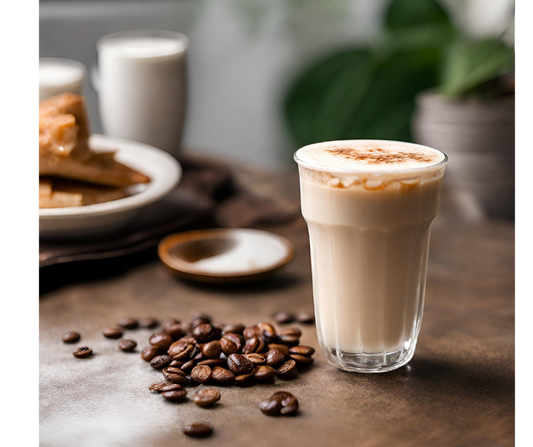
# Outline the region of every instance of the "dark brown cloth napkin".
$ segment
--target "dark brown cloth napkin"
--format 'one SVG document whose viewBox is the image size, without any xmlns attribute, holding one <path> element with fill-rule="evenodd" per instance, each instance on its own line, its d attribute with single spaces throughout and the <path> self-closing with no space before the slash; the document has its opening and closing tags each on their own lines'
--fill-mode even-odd
<svg viewBox="0 0 533 447">
<path fill-rule="evenodd" d="M 179 159 L 183 169 L 183 177 L 178 187 L 163 199 L 142 209 L 138 216 L 127 226 L 112 234 L 86 240 L 60 241 L 41 240 L 39 254 L 39 266 L 44 267 L 68 262 L 111 258 L 139 252 L 156 246 L 163 237 L 174 232 L 200 228 L 219 227 L 249 227 L 282 224 L 294 218 L 296 213 L 288 211 L 269 199 L 256 197 L 238 185 L 234 180 L 228 166 L 220 162 L 197 157 L 186 156 Z"/>
</svg>

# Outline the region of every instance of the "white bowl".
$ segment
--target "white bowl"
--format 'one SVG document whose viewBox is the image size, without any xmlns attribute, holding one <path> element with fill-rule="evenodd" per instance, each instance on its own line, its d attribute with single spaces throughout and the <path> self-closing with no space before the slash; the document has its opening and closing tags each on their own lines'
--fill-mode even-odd
<svg viewBox="0 0 533 447">
<path fill-rule="evenodd" d="M 134 185 L 131 191 L 139 191 L 128 197 L 103 203 L 76 207 L 39 209 L 39 232 L 41 238 L 59 239 L 68 238 L 82 238 L 110 232 L 119 228 L 128 222 L 145 206 L 161 199 L 175 188 L 182 176 L 182 168 L 175 158 L 160 149 L 143 143 L 124 139 L 95 134 L 90 137 L 90 147 L 97 152 L 104 152 L 117 149 L 116 160 L 129 166 L 150 177 L 151 183 L 144 185 Z"/>
</svg>

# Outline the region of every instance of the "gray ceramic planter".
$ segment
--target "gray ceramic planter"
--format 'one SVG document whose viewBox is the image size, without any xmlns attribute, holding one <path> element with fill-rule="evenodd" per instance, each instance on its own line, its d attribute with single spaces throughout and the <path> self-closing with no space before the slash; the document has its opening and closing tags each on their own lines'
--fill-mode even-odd
<svg viewBox="0 0 533 447">
<path fill-rule="evenodd" d="M 515 104 L 513 95 L 490 100 L 481 99 L 451 100 L 427 91 L 417 99 L 417 111 L 413 123 L 413 131 L 416 142 L 444 151 L 449 157 L 445 183 L 450 191 L 468 195 L 478 203 L 486 217 L 510 220 L 514 219 L 514 194 Z"/>
</svg>

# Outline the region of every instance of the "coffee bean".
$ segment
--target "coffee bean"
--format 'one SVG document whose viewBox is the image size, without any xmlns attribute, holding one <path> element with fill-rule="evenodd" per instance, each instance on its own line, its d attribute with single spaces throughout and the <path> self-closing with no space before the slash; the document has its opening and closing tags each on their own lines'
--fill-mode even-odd
<svg viewBox="0 0 533 447">
<path fill-rule="evenodd" d="M 284 312 L 279 312 L 274 315 L 274 320 L 279 324 L 287 324 L 293 322 L 295 318 L 294 315 Z"/>
<path fill-rule="evenodd" d="M 138 323 L 141 328 L 153 328 L 157 326 L 158 322 L 156 319 L 147 317 L 149 318 L 143 318 L 139 319 Z"/>
<path fill-rule="evenodd" d="M 89 348 L 85 346 L 81 347 L 80 346 L 77 350 L 73 352 L 73 355 L 78 358 L 85 358 L 91 356 L 93 352 L 92 349 Z"/>
<path fill-rule="evenodd" d="M 181 431 L 186 435 L 191 437 L 200 438 L 206 437 L 212 434 L 213 428 L 209 425 L 205 423 L 195 423 L 184 426 Z"/>
<path fill-rule="evenodd" d="M 297 373 L 297 364 L 295 360 L 291 359 L 282 364 L 278 369 L 276 373 L 280 376 L 285 377 L 290 377 Z"/>
<path fill-rule="evenodd" d="M 271 324 L 262 322 L 263 323 L 258 323 L 257 326 L 260 336 L 266 343 L 275 343 L 277 339 L 277 333 L 275 329 Z"/>
<path fill-rule="evenodd" d="M 62 337 L 62 341 L 65 343 L 75 343 L 79 341 L 81 337 L 79 333 L 73 332 L 66 332 Z"/>
<path fill-rule="evenodd" d="M 222 352 L 221 343 L 219 340 L 214 340 L 212 341 L 207 343 L 203 345 L 201 350 L 203 354 L 206 358 L 218 358 Z"/>
<path fill-rule="evenodd" d="M 241 385 L 248 382 L 251 378 L 253 375 L 253 373 L 249 374 L 241 375 L 235 377 L 235 384 L 237 385 Z"/>
<path fill-rule="evenodd" d="M 308 325 L 314 324 L 315 318 L 314 319 L 314 314 L 309 312 L 301 312 L 297 314 L 296 313 L 296 317 L 297 321 L 303 324 L 310 324 Z"/>
<path fill-rule="evenodd" d="M 253 374 L 253 378 L 259 380 L 265 380 L 274 377 L 276 370 L 273 368 L 269 366 L 265 365 L 259 365 L 255 370 Z"/>
<path fill-rule="evenodd" d="M 160 382 L 162 383 L 158 383 L 152 384 L 149 388 L 149 390 L 159 393 L 163 392 L 172 391 L 178 391 L 183 389 L 183 387 L 182 386 L 178 384 L 165 382 Z"/>
<path fill-rule="evenodd" d="M 120 326 L 126 329 L 134 329 L 138 327 L 138 321 L 134 319 L 130 318 L 123 318 L 118 322 L 118 326 Z"/>
<path fill-rule="evenodd" d="M 172 361 L 169 365 L 169 367 L 173 367 L 182 369 L 186 362 L 181 361 L 177 360 L 172 360 Z"/>
<path fill-rule="evenodd" d="M 266 365 L 273 367 L 275 367 L 279 365 L 285 361 L 285 356 L 277 349 L 269 349 L 265 355 L 265 361 Z"/>
<path fill-rule="evenodd" d="M 295 360 L 299 367 L 307 366 L 308 365 L 314 362 L 313 358 L 298 354 L 291 354 L 290 357 L 291 359 Z"/>
<path fill-rule="evenodd" d="M 280 351 L 284 356 L 288 357 L 290 353 L 290 349 L 289 346 L 281 344 L 269 344 L 268 347 L 268 349 L 276 349 Z"/>
<path fill-rule="evenodd" d="M 237 334 L 231 333 L 227 333 L 221 338 L 220 343 L 222 351 L 227 356 L 235 353 L 239 353 L 242 351 L 244 340 L 242 336 Z"/>
<path fill-rule="evenodd" d="M 197 363 L 198 366 L 207 366 L 211 367 L 218 366 L 222 366 L 220 367 L 226 366 L 227 362 L 227 360 L 223 358 L 219 358 L 215 359 L 209 359 L 203 360 Z"/>
<path fill-rule="evenodd" d="M 224 334 L 231 333 L 242 335 L 244 331 L 245 327 L 244 325 L 240 324 L 231 324 L 223 327 L 222 333 Z"/>
<path fill-rule="evenodd" d="M 148 362 L 149 362 L 155 357 L 164 353 L 166 349 L 159 347 L 153 346 L 149 346 L 145 348 L 144 348 L 141 354 L 142 359 Z"/>
<path fill-rule="evenodd" d="M 233 382 L 235 379 L 235 375 L 230 371 L 226 369 L 219 366 L 215 366 L 212 370 L 212 377 L 214 381 L 225 384 Z"/>
<path fill-rule="evenodd" d="M 161 392 L 161 396 L 162 396 L 166 399 L 173 401 L 181 400 L 187 393 L 187 391 L 182 387 L 181 389 L 169 391 Z"/>
<path fill-rule="evenodd" d="M 249 326 L 251 327 L 246 327 L 243 332 L 243 337 L 244 335 L 245 340 L 247 340 L 255 336 L 259 338 L 260 334 L 259 330 L 257 326 Z"/>
<path fill-rule="evenodd" d="M 172 345 L 173 341 L 172 337 L 166 333 L 157 333 L 159 334 L 154 334 L 150 337 L 149 342 L 151 345 L 165 348 L 169 348 Z"/>
<path fill-rule="evenodd" d="M 265 358 L 264 354 L 256 353 L 252 353 L 248 354 L 244 354 L 242 355 L 255 365 L 257 365 L 265 363 Z"/>
<path fill-rule="evenodd" d="M 166 367 L 171 363 L 172 359 L 173 358 L 167 355 L 160 355 L 153 358 L 150 363 L 150 366 L 155 369 L 161 370 Z"/>
<path fill-rule="evenodd" d="M 168 324 L 164 326 L 163 327 L 164 332 L 168 334 L 175 340 L 179 339 L 187 334 L 182 324 L 178 323 L 173 323 L 175 324 Z"/>
<path fill-rule="evenodd" d="M 279 391 L 274 393 L 259 404 L 259 407 L 264 414 L 275 416 L 280 415 L 292 416 L 296 414 L 299 406 L 298 401 L 291 393 L 283 391 Z"/>
<path fill-rule="evenodd" d="M 212 371 L 210 367 L 205 365 L 201 365 L 193 368 L 191 372 L 191 379 L 195 381 L 200 383 L 204 383 L 211 379 L 212 375 Z"/>
<path fill-rule="evenodd" d="M 298 354 L 307 356 L 311 356 L 315 353 L 315 349 L 313 347 L 305 346 L 299 345 L 301 346 L 295 346 L 290 348 L 289 352 L 292 354 Z"/>
<path fill-rule="evenodd" d="M 182 371 L 188 372 L 193 369 L 196 365 L 197 362 L 195 360 L 191 360 L 185 363 L 181 362 L 178 363 L 184 363 L 179 367 L 183 370 Z M 172 362 L 170 366 L 174 366 L 172 364 Z"/>
<path fill-rule="evenodd" d="M 103 330 L 103 334 L 106 338 L 115 339 L 122 337 L 123 333 L 122 329 L 118 328 L 107 328 Z"/>
<path fill-rule="evenodd" d="M 135 349 L 137 345 L 137 343 L 135 341 L 131 340 L 123 340 L 119 342 L 118 346 L 122 351 L 127 352 L 133 352 Z"/>
<path fill-rule="evenodd" d="M 289 346 L 294 346 L 299 344 L 300 338 L 299 336 L 295 335 L 289 335 L 283 334 L 279 336 L 279 340 L 280 342 Z"/>
<path fill-rule="evenodd" d="M 167 381 L 176 384 L 186 384 L 188 381 L 185 374 L 186 373 L 176 368 L 169 367 L 165 368 L 164 368 L 162 372 L 164 376 Z"/>
<path fill-rule="evenodd" d="M 197 392 L 193 398 L 193 402 L 199 406 L 204 407 L 209 407 L 221 399 L 221 395 L 219 391 L 212 388 L 205 388 L 207 389 L 202 389 Z"/>
<path fill-rule="evenodd" d="M 188 321 L 185 325 L 185 329 L 189 332 L 193 332 L 196 327 L 202 324 L 211 324 L 211 320 L 208 318 L 200 317 Z"/>
<path fill-rule="evenodd" d="M 238 375 L 249 374 L 253 372 L 254 368 L 253 363 L 251 362 L 243 356 L 239 354 L 231 354 L 227 359 L 229 369 L 237 376 Z"/>
<path fill-rule="evenodd" d="M 199 342 L 207 342 L 213 339 L 216 333 L 216 330 L 211 324 L 207 323 L 205 324 L 201 324 L 195 327 L 192 333 L 193 337 Z"/>
<path fill-rule="evenodd" d="M 247 340 L 246 341 L 246 342 L 243 349 L 243 354 L 247 354 L 255 352 L 257 353 L 259 352 L 263 352 L 267 349 L 267 345 L 262 338 L 261 338 L 254 336 Z"/>
<path fill-rule="evenodd" d="M 302 332 L 299 328 L 295 327 L 290 327 L 292 328 L 287 328 L 280 331 L 280 335 L 288 335 L 300 337 L 302 336 Z"/>
</svg>

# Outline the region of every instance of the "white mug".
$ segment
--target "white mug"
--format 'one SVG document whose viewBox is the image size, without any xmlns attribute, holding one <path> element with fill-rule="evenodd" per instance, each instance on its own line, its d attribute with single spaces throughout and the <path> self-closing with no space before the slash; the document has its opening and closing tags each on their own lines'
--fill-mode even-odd
<svg viewBox="0 0 533 447">
<path fill-rule="evenodd" d="M 74 60 L 62 58 L 57 58 L 43 57 L 39 59 L 39 101 L 66 92 L 81 94 L 83 81 L 87 67 L 81 62 Z"/>
<path fill-rule="evenodd" d="M 186 97 L 186 55 L 188 47 L 188 37 L 182 33 L 163 30 L 139 30 L 114 33 L 100 38 L 97 43 L 98 59 L 98 69 L 94 83 L 99 96 L 99 107 L 101 119 L 104 130 L 108 135 L 125 138 L 146 143 L 162 149 L 174 155 L 179 151 L 185 115 Z"/>
</svg>

